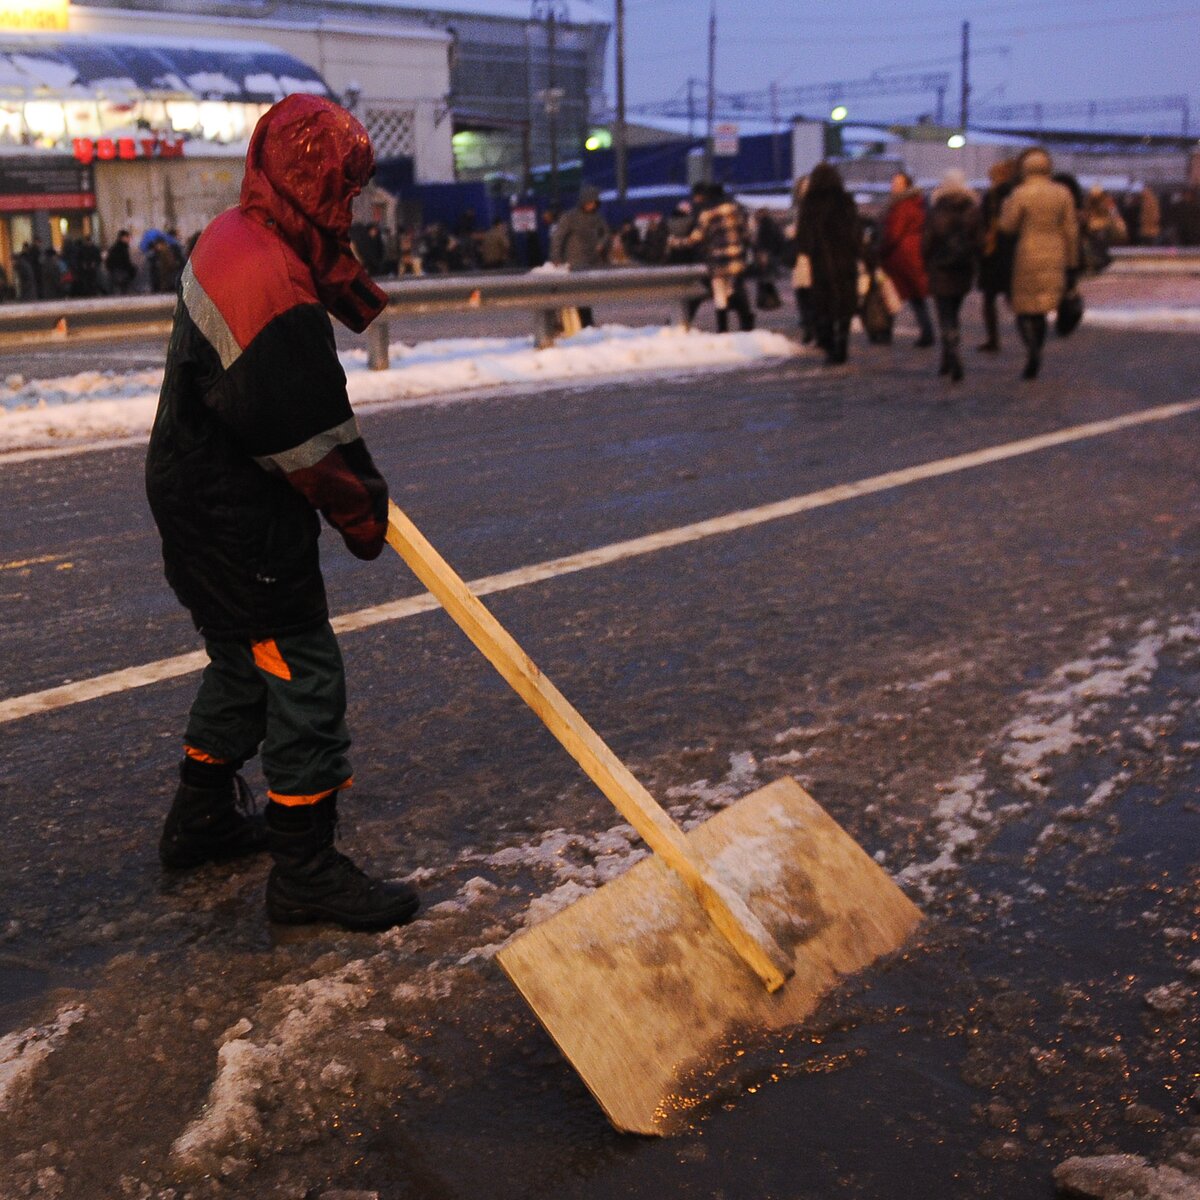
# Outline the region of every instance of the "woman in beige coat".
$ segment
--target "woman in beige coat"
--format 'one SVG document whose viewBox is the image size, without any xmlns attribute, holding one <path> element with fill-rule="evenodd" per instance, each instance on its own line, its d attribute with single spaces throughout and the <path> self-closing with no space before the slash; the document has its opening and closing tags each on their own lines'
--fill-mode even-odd
<svg viewBox="0 0 1200 1200">
<path fill-rule="evenodd" d="M 1004 202 L 997 228 L 1016 238 L 1011 299 L 1012 307 L 1017 316 L 1018 330 L 1029 354 L 1022 378 L 1035 379 L 1038 373 L 1047 330 L 1047 314 L 1057 309 L 1067 287 L 1068 276 L 1077 270 L 1079 247 L 1079 216 L 1069 188 L 1053 181 L 1051 157 L 1042 149 L 1027 150 L 1018 162 L 1022 182 Z"/>
</svg>

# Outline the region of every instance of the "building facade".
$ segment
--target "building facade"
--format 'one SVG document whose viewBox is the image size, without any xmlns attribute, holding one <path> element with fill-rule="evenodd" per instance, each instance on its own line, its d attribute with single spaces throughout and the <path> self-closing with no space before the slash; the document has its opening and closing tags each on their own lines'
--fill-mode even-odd
<svg viewBox="0 0 1200 1200">
<path fill-rule="evenodd" d="M 28 243 L 45 252 L 86 237 L 106 245 L 124 227 L 138 237 L 150 229 L 177 230 L 181 242 L 237 199 L 247 138 L 262 111 L 291 91 L 327 93 L 361 118 L 390 174 L 418 185 L 489 179 L 508 192 L 525 183 L 532 168 L 579 159 L 593 113 L 601 108 L 608 20 L 583 0 L 451 0 L 436 6 L 412 0 L 8 0 L 0 9 L 0 264 L 12 278 L 13 256 Z M 395 200 L 377 190 L 364 198 L 356 215 L 367 221 L 393 209 Z"/>
</svg>

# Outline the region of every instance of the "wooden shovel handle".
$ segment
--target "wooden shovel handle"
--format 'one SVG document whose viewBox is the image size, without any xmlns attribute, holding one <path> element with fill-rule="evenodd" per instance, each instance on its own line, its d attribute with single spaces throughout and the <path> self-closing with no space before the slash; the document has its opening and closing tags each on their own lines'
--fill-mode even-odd
<svg viewBox="0 0 1200 1200">
<path fill-rule="evenodd" d="M 387 540 L 474 644 L 533 711 L 654 852 L 687 883 L 725 939 L 773 992 L 792 974 L 792 964 L 739 895 L 725 884 L 707 874 L 691 853 L 683 832 L 542 672 L 397 505 L 390 501 Z"/>
</svg>

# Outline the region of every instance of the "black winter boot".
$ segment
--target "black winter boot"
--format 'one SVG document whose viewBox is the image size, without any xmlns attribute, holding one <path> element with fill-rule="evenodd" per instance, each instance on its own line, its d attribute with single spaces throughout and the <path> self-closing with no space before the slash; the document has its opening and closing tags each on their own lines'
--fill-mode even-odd
<svg viewBox="0 0 1200 1200">
<path fill-rule="evenodd" d="M 267 848 L 266 826 L 262 815 L 255 809 L 250 789 L 240 775 L 231 773 L 226 779 L 211 786 L 198 786 L 181 782 L 165 821 L 159 845 L 159 859 L 165 868 L 176 870 L 194 868 L 208 862 L 222 862 L 258 853 Z"/>
<path fill-rule="evenodd" d="M 961 382 L 964 377 L 964 370 L 959 351 L 960 349 L 961 336 L 958 330 L 952 330 L 945 335 L 943 342 L 943 374 L 949 377 L 951 382 Z"/>
<path fill-rule="evenodd" d="M 833 362 L 839 366 L 848 362 L 849 321 L 840 320 L 834 323 L 833 341 L 834 345 L 833 352 Z"/>
<path fill-rule="evenodd" d="M 1042 349 L 1045 343 L 1047 324 L 1045 315 L 1020 315 L 1018 319 L 1018 328 L 1027 350 L 1027 361 L 1021 377 L 1025 380 L 1033 380 L 1037 378 L 1040 370 Z"/>
<path fill-rule="evenodd" d="M 374 880 L 333 847 L 337 818 L 336 791 L 315 804 L 293 807 L 269 803 L 266 811 L 269 846 L 274 862 L 266 886 L 266 907 L 270 921 L 285 924 L 331 922 L 352 930 L 381 930 L 411 922 L 421 904 L 415 891 L 402 883 Z"/>
</svg>

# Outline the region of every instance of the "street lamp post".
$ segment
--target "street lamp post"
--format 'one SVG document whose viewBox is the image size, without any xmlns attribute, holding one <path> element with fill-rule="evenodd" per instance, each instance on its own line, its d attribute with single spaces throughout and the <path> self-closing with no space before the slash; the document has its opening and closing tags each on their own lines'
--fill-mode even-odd
<svg viewBox="0 0 1200 1200">
<path fill-rule="evenodd" d="M 615 0 L 616 44 L 616 114 L 614 136 L 616 182 L 619 202 L 624 203 L 627 195 L 627 151 L 625 73 L 625 0 Z"/>
<path fill-rule="evenodd" d="M 546 87 L 537 94 L 547 116 L 547 127 L 550 144 L 550 192 L 552 205 L 557 208 L 560 198 L 559 171 L 558 118 L 566 90 L 556 85 L 557 65 L 556 61 L 557 41 L 557 25 L 566 12 L 556 0 L 535 0 L 535 15 L 545 20 L 547 32 L 547 54 Z"/>
</svg>

